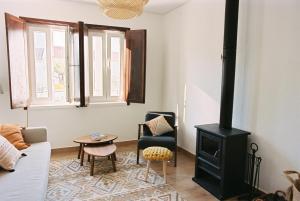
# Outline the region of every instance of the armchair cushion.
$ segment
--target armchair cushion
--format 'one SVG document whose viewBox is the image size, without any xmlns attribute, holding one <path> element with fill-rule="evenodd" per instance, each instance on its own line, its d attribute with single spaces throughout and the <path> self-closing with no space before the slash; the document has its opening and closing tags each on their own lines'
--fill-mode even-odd
<svg viewBox="0 0 300 201">
<path fill-rule="evenodd" d="M 171 112 L 157 112 L 151 111 L 146 114 L 145 119 L 146 122 L 151 120 L 159 116 L 163 115 L 166 120 L 173 129 L 175 126 L 175 113 Z M 152 136 L 152 132 L 150 130 L 148 126 L 144 126 L 143 132 L 144 136 Z M 174 134 L 173 132 L 170 132 L 163 134 L 163 136 L 174 136 Z"/>
<path fill-rule="evenodd" d="M 148 112 L 145 117 L 145 121 L 149 121 L 159 116 L 163 115 L 169 124 L 173 127 L 175 124 L 175 113 L 171 112 Z"/>
<path fill-rule="evenodd" d="M 167 148 L 171 150 L 175 150 L 176 146 L 176 141 L 174 137 L 165 136 L 163 137 L 159 136 L 155 137 L 151 136 L 143 136 L 139 139 L 138 144 L 139 149 L 144 149 L 151 146 L 159 146 Z"/>
<path fill-rule="evenodd" d="M 149 128 L 153 136 L 157 136 L 162 134 L 170 132 L 174 130 L 169 124 L 166 120 L 163 115 L 161 115 L 149 121 L 145 122 L 145 123 Z"/>
</svg>

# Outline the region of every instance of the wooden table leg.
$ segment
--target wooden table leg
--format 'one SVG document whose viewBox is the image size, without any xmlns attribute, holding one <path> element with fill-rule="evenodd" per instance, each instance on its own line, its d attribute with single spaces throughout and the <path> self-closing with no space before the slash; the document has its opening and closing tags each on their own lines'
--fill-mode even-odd
<svg viewBox="0 0 300 201">
<path fill-rule="evenodd" d="M 83 166 L 84 154 L 84 144 L 82 144 L 81 153 L 81 159 L 80 157 L 81 160 L 80 165 Z"/>
<path fill-rule="evenodd" d="M 113 153 L 114 160 L 117 161 L 116 153 Z"/>
<path fill-rule="evenodd" d="M 167 176 L 166 172 L 167 166 L 167 161 L 163 161 L 163 169 L 164 179 L 164 183 L 167 183 Z"/>
<path fill-rule="evenodd" d="M 150 165 L 151 161 L 149 159 L 147 162 L 147 167 L 145 176 L 145 180 L 146 182 L 148 177 Z"/>
<path fill-rule="evenodd" d="M 94 166 L 95 156 L 92 156 L 91 167 L 90 172 L 90 176 L 93 176 L 94 174 Z"/>
<path fill-rule="evenodd" d="M 82 148 L 82 144 L 79 145 L 78 159 L 80 159 L 81 152 Z"/>
<path fill-rule="evenodd" d="M 113 168 L 114 172 L 116 172 L 116 168 L 115 161 L 113 154 L 112 154 L 110 158 L 111 158 Z"/>
</svg>

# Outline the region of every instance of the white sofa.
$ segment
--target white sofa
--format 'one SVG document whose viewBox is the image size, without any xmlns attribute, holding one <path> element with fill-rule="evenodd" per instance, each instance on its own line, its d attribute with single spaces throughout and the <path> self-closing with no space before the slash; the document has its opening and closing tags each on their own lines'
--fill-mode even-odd
<svg viewBox="0 0 300 201">
<path fill-rule="evenodd" d="M 15 168 L 15 172 L 9 172 L 0 170 L 0 201 L 40 201 L 45 200 L 47 191 L 48 179 L 49 168 L 51 149 L 50 144 L 47 140 L 47 130 L 44 128 L 27 128 L 22 131 L 24 136 L 25 142 L 32 144 L 30 147 L 21 151 L 27 155 L 19 160 Z"/>
</svg>

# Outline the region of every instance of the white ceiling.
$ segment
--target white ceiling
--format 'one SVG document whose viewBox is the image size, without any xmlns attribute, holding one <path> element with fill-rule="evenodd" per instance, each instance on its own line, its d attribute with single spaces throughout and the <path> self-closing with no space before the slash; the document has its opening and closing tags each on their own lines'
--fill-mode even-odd
<svg viewBox="0 0 300 201">
<path fill-rule="evenodd" d="M 171 11 L 187 2 L 189 0 L 149 0 L 148 4 L 145 7 L 145 11 L 160 14 L 165 14 Z M 70 1 L 74 1 L 79 2 L 96 4 L 97 2 L 97 0 L 67 0 Z"/>
</svg>

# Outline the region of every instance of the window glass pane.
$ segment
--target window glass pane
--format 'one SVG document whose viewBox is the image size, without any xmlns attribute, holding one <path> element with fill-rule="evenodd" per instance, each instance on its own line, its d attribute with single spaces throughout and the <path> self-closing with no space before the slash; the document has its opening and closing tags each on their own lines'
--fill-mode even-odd
<svg viewBox="0 0 300 201">
<path fill-rule="evenodd" d="M 111 79 L 111 96 L 120 96 L 121 88 L 121 47 L 120 43 L 121 41 L 120 37 L 111 37 Z"/>
<path fill-rule="evenodd" d="M 74 93 L 74 100 L 72 101 L 78 102 L 80 98 L 80 77 L 79 58 L 79 35 L 76 33 L 75 32 L 72 36 L 71 45 L 72 49 L 71 54 L 72 54 L 70 72 L 73 72 L 73 74 L 71 75 L 73 79 L 72 85 L 73 89 L 72 93 Z"/>
<path fill-rule="evenodd" d="M 93 49 L 93 91 L 93 96 L 103 96 L 103 61 L 102 42 L 103 44 L 102 37 L 100 36 L 94 36 L 92 37 Z"/>
<path fill-rule="evenodd" d="M 84 68 L 86 73 L 85 74 L 85 94 L 86 100 L 90 95 L 90 93 L 89 88 L 90 90 L 89 82 L 90 84 L 89 80 L 90 78 L 88 71 L 89 73 L 90 68 L 89 59 L 89 39 L 87 35 L 85 35 L 84 38 Z"/>
<path fill-rule="evenodd" d="M 66 100 L 66 43 L 65 34 L 66 34 L 64 30 L 56 30 L 52 31 L 52 64 L 53 74 L 52 78 L 53 82 L 53 93 L 54 91 L 53 97 L 55 102 L 65 102 Z"/>
<path fill-rule="evenodd" d="M 75 66 L 74 69 L 74 96 L 76 102 L 77 100 L 77 103 L 80 99 L 80 70 L 79 66 Z"/>
<path fill-rule="evenodd" d="M 48 87 L 48 82 L 47 61 L 46 54 L 47 56 L 46 47 L 46 33 L 44 32 L 40 32 L 36 31 L 35 33 L 34 31 L 34 54 L 35 74 L 35 89 L 36 97 L 39 98 L 46 98 L 49 96 Z"/>
</svg>

